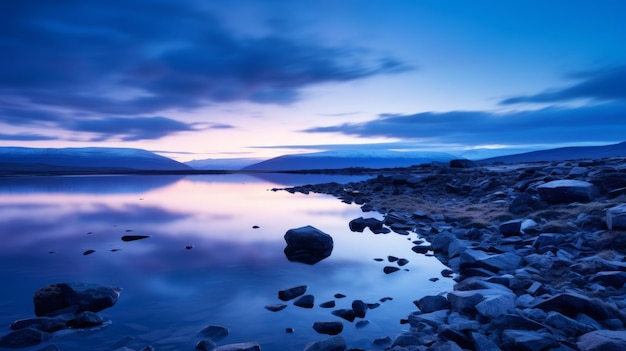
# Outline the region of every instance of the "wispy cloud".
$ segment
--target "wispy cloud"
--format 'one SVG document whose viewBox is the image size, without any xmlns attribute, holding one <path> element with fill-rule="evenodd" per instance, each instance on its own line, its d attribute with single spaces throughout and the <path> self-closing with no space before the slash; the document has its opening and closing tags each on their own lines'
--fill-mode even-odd
<svg viewBox="0 0 626 351">
<path fill-rule="evenodd" d="M 308 133 L 336 133 L 366 138 L 373 137 L 383 137 L 431 143 L 450 143 L 468 145 L 503 144 L 507 145 L 537 143 L 541 144 L 575 142 L 623 141 L 626 134 L 626 125 L 623 121 L 626 114 L 626 103 L 615 102 L 574 108 L 561 108 L 553 107 L 535 110 L 496 113 L 481 111 L 456 111 L 440 113 L 429 112 L 406 115 L 389 114 L 381 115 L 377 119 L 360 123 L 346 123 L 338 125 L 314 127 L 302 131 Z"/>
<path fill-rule="evenodd" d="M 26 133 L 18 133 L 16 134 L 0 134 L 0 140 L 9 141 L 38 141 L 55 140 L 59 139 L 56 137 L 48 136 L 40 134 Z"/>
<path fill-rule="evenodd" d="M 409 65 L 395 58 L 375 53 L 361 47 L 333 47 L 312 41 L 308 38 L 295 39 L 276 32 L 261 36 L 244 36 L 222 26 L 216 17 L 194 6 L 194 1 L 159 1 L 137 0 L 115 1 L 90 1 L 70 0 L 59 2 L 33 0 L 28 2 L 6 1 L 0 3 L 3 21 L 0 25 L 0 93 L 7 98 L 18 98 L 43 116 L 51 108 L 79 111 L 96 115 L 118 115 L 123 116 L 153 114 L 168 109 L 192 109 L 213 102 L 244 101 L 256 103 L 286 104 L 299 100 L 301 88 L 322 83 L 351 81 L 382 74 L 390 74 L 413 69 Z M 76 123 L 82 129 L 103 128 L 103 122 Z M 16 118 L 4 122 L 17 124 L 21 121 Z"/>
<path fill-rule="evenodd" d="M 538 94 L 512 97 L 501 101 L 501 105 L 508 105 L 520 103 L 550 103 L 561 102 L 579 99 L 589 99 L 602 101 L 621 100 L 626 100 L 626 65 L 623 65 L 614 67 L 591 71 L 580 72 L 569 75 L 580 82 L 566 88 L 560 89 L 548 90 Z"/>
<path fill-rule="evenodd" d="M 192 124 L 185 123 L 164 117 L 143 117 L 133 118 L 113 117 L 97 119 L 84 119 L 67 123 L 64 127 L 69 130 L 74 131 L 92 133 L 98 135 L 92 140 L 97 140 L 101 141 L 118 138 L 124 141 L 131 141 L 151 139 L 156 139 L 178 132 L 195 130 Z"/>
</svg>

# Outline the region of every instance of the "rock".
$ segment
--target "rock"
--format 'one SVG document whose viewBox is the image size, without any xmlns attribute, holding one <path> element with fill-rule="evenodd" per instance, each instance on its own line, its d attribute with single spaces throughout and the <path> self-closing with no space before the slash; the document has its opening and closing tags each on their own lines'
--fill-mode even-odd
<svg viewBox="0 0 626 351">
<path fill-rule="evenodd" d="M 33 318 L 18 320 L 12 323 L 9 327 L 13 330 L 17 330 L 27 328 L 37 329 L 38 330 L 51 333 L 59 330 L 66 329 L 68 321 L 66 319 L 49 317 L 40 317 L 36 318 Z"/>
<path fill-rule="evenodd" d="M 213 341 L 209 339 L 205 339 L 200 341 L 196 344 L 195 349 L 201 351 L 211 351 L 215 349 L 216 345 L 217 344 Z"/>
<path fill-rule="evenodd" d="M 486 317 L 492 319 L 499 316 L 503 315 L 515 308 L 515 302 L 516 294 L 503 294 L 505 293 L 492 296 L 488 296 L 482 301 L 475 306 L 476 309 L 481 316 Z"/>
<path fill-rule="evenodd" d="M 557 233 L 542 233 L 536 237 L 535 242 L 534 240 L 533 246 L 541 252 L 542 249 L 551 246 L 556 246 L 562 243 L 565 239 L 565 235 Z"/>
<path fill-rule="evenodd" d="M 384 273 L 387 274 L 393 273 L 401 269 L 397 268 L 399 267 L 389 266 L 385 266 L 383 269 Z"/>
<path fill-rule="evenodd" d="M 277 312 L 282 310 L 286 308 L 288 306 L 284 304 L 269 304 L 265 306 L 265 310 L 266 309 L 273 312 Z"/>
<path fill-rule="evenodd" d="M 239 343 L 231 344 L 220 346 L 214 349 L 214 351 L 261 351 L 261 348 L 259 344 L 255 342 L 246 342 L 242 343 Z"/>
<path fill-rule="evenodd" d="M 229 329 L 221 326 L 211 325 L 205 327 L 200 331 L 200 335 L 202 335 L 209 338 L 213 341 L 216 342 L 221 340 L 226 337 L 229 333 Z"/>
<path fill-rule="evenodd" d="M 500 254 L 488 254 L 479 250 L 469 249 L 464 251 L 460 258 L 460 267 L 462 271 L 468 268 L 484 268 L 497 273 L 501 271 L 512 271 L 520 267 L 523 261 L 522 257 L 516 253 L 512 252 L 507 252 Z"/>
<path fill-rule="evenodd" d="M 573 318 L 582 313 L 598 320 L 612 319 L 619 315 L 619 312 L 613 307 L 604 302 L 597 299 L 592 299 L 583 295 L 575 293 L 562 293 L 551 297 L 532 306 L 534 308 L 539 308 L 546 311 L 556 311 Z"/>
<path fill-rule="evenodd" d="M 512 220 L 504 222 L 505 223 L 500 224 L 499 229 L 500 233 L 504 236 L 516 236 L 521 234 L 525 234 L 530 231 L 534 229 L 537 225 L 535 221 L 531 219 L 515 219 L 517 220 Z"/>
<path fill-rule="evenodd" d="M 366 303 L 365 303 L 361 300 L 354 300 L 351 305 L 352 309 L 353 310 L 356 317 L 361 318 L 365 318 L 368 307 Z"/>
<path fill-rule="evenodd" d="M 91 249 L 89 249 L 83 252 L 84 257 L 85 256 L 95 253 L 95 250 Z"/>
<path fill-rule="evenodd" d="M 530 351 L 545 350 L 558 345 L 558 342 L 549 334 L 545 332 L 541 332 L 524 330 L 507 329 L 502 332 L 502 338 L 504 342 L 510 346 L 509 348 L 503 347 L 503 349 L 511 350 Z"/>
<path fill-rule="evenodd" d="M 435 328 L 439 327 L 441 325 L 445 324 L 448 315 L 450 311 L 448 310 L 439 310 L 430 313 L 412 312 L 409 316 L 409 322 L 413 328 L 418 328 L 421 322 Z"/>
<path fill-rule="evenodd" d="M 337 335 L 324 340 L 314 342 L 310 343 L 305 346 L 304 351 L 344 351 L 348 348 L 345 339 L 341 336 Z"/>
<path fill-rule="evenodd" d="M 329 300 L 331 301 L 327 301 L 320 304 L 319 307 L 324 308 L 334 308 L 336 304 L 334 300 Z"/>
<path fill-rule="evenodd" d="M 396 261 L 396 262 L 398 265 L 398 266 L 402 267 L 409 263 L 409 260 L 404 258 L 401 258 Z"/>
<path fill-rule="evenodd" d="M 298 286 L 278 291 L 278 298 L 283 301 L 288 301 L 304 294 L 306 291 L 308 287 L 305 285 L 300 285 L 302 286 Z"/>
<path fill-rule="evenodd" d="M 75 319 L 69 323 L 73 328 L 87 328 L 103 324 L 104 320 L 101 316 L 93 312 L 85 311 L 78 314 Z"/>
<path fill-rule="evenodd" d="M 562 180 L 557 180 L 542 184 L 537 187 L 538 192 L 541 199 L 549 203 L 560 203 L 583 202 L 588 202 L 594 200 L 599 194 L 599 188 L 592 183 L 576 180 L 564 179 Z"/>
<path fill-rule="evenodd" d="M 447 300 L 449 301 L 452 311 L 458 312 L 462 314 L 469 313 L 473 313 L 475 310 L 475 306 L 483 300 L 484 296 L 478 291 L 473 290 L 471 291 L 452 291 L 447 294 Z"/>
<path fill-rule="evenodd" d="M 75 282 L 77 283 L 64 283 L 52 284 L 42 288 L 35 292 L 33 299 L 36 316 L 53 316 L 65 313 L 77 313 L 85 311 L 97 312 L 112 306 L 116 303 L 121 291 L 120 288 L 91 283 Z"/>
<path fill-rule="evenodd" d="M 317 332 L 321 334 L 336 335 L 342 332 L 343 330 L 343 323 L 339 321 L 328 321 L 326 322 L 322 321 L 318 321 L 313 324 L 313 329 Z"/>
<path fill-rule="evenodd" d="M 467 159 L 454 159 L 449 162 L 450 167 L 453 168 L 474 168 L 478 166 L 479 165 L 475 162 Z"/>
<path fill-rule="evenodd" d="M 590 326 L 568 317 L 556 311 L 552 311 L 547 314 L 547 316 L 545 320 L 545 324 L 558 330 L 564 334 L 569 337 L 576 337 L 593 330 L 594 329 Z"/>
<path fill-rule="evenodd" d="M 448 300 L 444 296 L 438 295 L 432 296 L 425 296 L 413 302 L 420 310 L 420 311 L 424 313 L 428 313 L 433 312 L 439 310 L 444 310 L 450 309 L 450 304 Z"/>
<path fill-rule="evenodd" d="M 306 308 L 313 308 L 314 306 L 314 296 L 312 295 L 304 295 L 294 302 L 294 305 L 299 307 Z"/>
<path fill-rule="evenodd" d="M 490 340 L 484 335 L 477 332 L 472 332 L 471 337 L 474 343 L 475 349 L 475 350 L 480 351 L 501 351 L 501 350 L 494 342 Z"/>
<path fill-rule="evenodd" d="M 621 204 L 614 207 L 610 208 L 606 211 L 606 223 L 609 230 L 618 229 L 626 229 L 626 204 Z"/>
<path fill-rule="evenodd" d="M 383 221 L 379 220 L 375 218 L 366 218 L 360 217 L 349 222 L 349 227 L 351 231 L 356 232 L 363 232 L 365 228 L 369 228 L 372 232 L 376 233 L 383 230 Z"/>
<path fill-rule="evenodd" d="M 505 314 L 497 317 L 492 320 L 492 325 L 497 328 L 504 329 L 527 330 L 540 330 L 545 328 L 545 326 L 529 318 L 515 314 Z"/>
<path fill-rule="evenodd" d="M 617 289 L 621 289 L 626 281 L 626 272 L 622 271 L 602 271 L 604 272 L 599 272 L 593 275 L 588 281 L 598 283 L 604 286 L 611 286 Z"/>
<path fill-rule="evenodd" d="M 22 348 L 37 345 L 50 339 L 52 335 L 46 332 L 34 329 L 29 328 L 25 328 L 10 333 L 1 338 L 0 339 L 0 347 L 7 348 Z"/>
<path fill-rule="evenodd" d="M 342 318 L 350 322 L 353 322 L 356 317 L 356 316 L 355 312 L 351 309 L 339 309 L 331 312 L 334 315 Z"/>
<path fill-rule="evenodd" d="M 508 211 L 514 214 L 519 214 L 529 212 L 539 208 L 539 200 L 526 193 L 522 193 L 514 198 L 509 205 Z"/>
<path fill-rule="evenodd" d="M 596 330 L 582 335 L 578 338 L 577 343 L 578 348 L 582 351 L 617 351 L 626 350 L 626 331 L 620 330 L 621 331 L 605 330 Z"/>
<path fill-rule="evenodd" d="M 380 338 L 378 338 L 373 340 L 372 343 L 375 345 L 380 347 L 385 346 L 391 344 L 393 340 L 388 336 Z"/>
<path fill-rule="evenodd" d="M 121 240 L 126 242 L 139 240 L 149 238 L 151 237 L 147 235 L 126 235 L 121 237 Z"/>
<path fill-rule="evenodd" d="M 288 260 L 309 264 L 314 264 L 329 256 L 332 252 L 334 244 L 331 236 L 311 226 L 297 228 L 288 230 L 284 237 L 287 244 L 284 252 Z"/>
<path fill-rule="evenodd" d="M 359 329 L 362 328 L 363 328 L 369 324 L 370 322 L 367 320 L 359 320 L 356 324 L 355 322 L 355 327 Z"/>
</svg>

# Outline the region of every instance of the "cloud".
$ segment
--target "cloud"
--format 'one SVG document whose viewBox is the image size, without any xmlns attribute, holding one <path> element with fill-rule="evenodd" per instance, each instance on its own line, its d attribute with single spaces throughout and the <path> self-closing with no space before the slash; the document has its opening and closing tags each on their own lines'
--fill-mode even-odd
<svg viewBox="0 0 626 351">
<path fill-rule="evenodd" d="M 133 141 L 151 139 L 156 139 L 178 132 L 196 130 L 193 125 L 167 118 L 166 117 L 145 117 L 131 118 L 113 117 L 98 119 L 86 119 L 75 121 L 71 121 L 64 126 L 67 130 L 82 132 L 94 133 L 99 136 L 93 139 L 101 141 L 120 137 L 124 141 Z"/>
<path fill-rule="evenodd" d="M 39 141 L 58 140 L 58 138 L 39 134 L 27 133 L 19 133 L 17 134 L 0 134 L 0 140 L 11 141 Z"/>
<path fill-rule="evenodd" d="M 538 110 L 518 111 L 499 114 L 482 111 L 454 111 L 441 113 L 429 112 L 407 115 L 385 114 L 374 120 L 360 123 L 346 123 L 339 125 L 310 128 L 302 131 L 309 133 L 337 133 L 365 138 L 380 137 L 408 140 L 426 143 L 441 143 L 470 145 L 501 144 L 508 145 L 537 143 L 541 144 L 582 142 L 621 141 L 625 139 L 626 129 L 623 119 L 626 114 L 626 103 L 615 102 L 575 108 L 563 108 L 551 107 Z"/>
<path fill-rule="evenodd" d="M 299 100 L 301 88 L 321 83 L 353 81 L 381 74 L 391 74 L 413 69 L 402 61 L 358 47 L 331 47 L 307 38 L 295 39 L 276 32 L 261 36 L 240 35 L 222 26 L 216 17 L 196 6 L 194 1 L 154 1 L 150 0 L 96 1 L 65 0 L 61 1 L 30 0 L 26 2 L 14 1 L 0 1 L 0 51 L 0 94 L 8 99 L 19 99 L 32 109 L 45 112 L 54 108 L 99 115 L 116 115 L 123 116 L 152 114 L 168 109 L 192 109 L 214 102 L 245 101 L 257 103 L 286 104 Z M 104 128 L 105 121 L 77 123 L 80 129 Z"/>
<path fill-rule="evenodd" d="M 626 65 L 618 66 L 595 71 L 579 72 L 569 76 L 581 81 L 569 87 L 561 89 L 545 91 L 539 94 L 513 97 L 501 101 L 500 104 L 504 105 L 508 105 L 520 103 L 550 103 L 567 101 L 579 99 L 590 99 L 602 101 L 621 100 L 626 100 Z"/>
</svg>

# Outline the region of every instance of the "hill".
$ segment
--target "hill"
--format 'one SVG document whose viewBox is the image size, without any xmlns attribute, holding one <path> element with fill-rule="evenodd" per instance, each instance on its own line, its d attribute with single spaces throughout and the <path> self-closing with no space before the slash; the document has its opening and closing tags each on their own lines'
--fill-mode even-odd
<svg viewBox="0 0 626 351">
<path fill-rule="evenodd" d="M 382 151 L 340 150 L 342 151 L 329 151 L 300 154 L 284 155 L 254 164 L 243 168 L 243 170 L 276 171 L 314 170 L 327 169 L 358 168 L 384 168 L 405 167 L 434 162 L 448 162 L 456 157 L 447 153 L 439 152 L 406 152 L 390 151 L 386 150 Z"/>
<path fill-rule="evenodd" d="M 249 158 L 227 158 L 225 159 L 213 159 L 193 160 L 184 163 L 196 170 L 239 170 L 250 165 L 258 163 L 261 159 Z"/>
<path fill-rule="evenodd" d="M 36 148 L 14 147 L 0 147 L 0 170 L 7 172 L 42 172 L 51 171 L 55 172 L 72 171 L 93 171 L 140 170 L 173 171 L 192 170 L 187 165 L 142 149 L 90 147 L 84 148 Z"/>
<path fill-rule="evenodd" d="M 587 158 L 592 159 L 597 159 L 609 157 L 622 157 L 626 156 L 626 141 L 621 143 L 601 146 L 590 146 L 568 147 L 559 148 L 535 151 L 503 156 L 488 158 L 479 161 L 482 163 L 510 163 L 533 162 L 570 160 Z"/>
</svg>

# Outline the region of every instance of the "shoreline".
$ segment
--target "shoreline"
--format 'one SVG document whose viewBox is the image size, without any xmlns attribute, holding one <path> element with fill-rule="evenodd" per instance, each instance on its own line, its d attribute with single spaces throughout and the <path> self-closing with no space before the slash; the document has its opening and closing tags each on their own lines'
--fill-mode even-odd
<svg viewBox="0 0 626 351">
<path fill-rule="evenodd" d="M 410 331 L 398 335 L 387 350 L 593 350 L 626 349 L 626 287 L 626 223 L 617 208 L 626 202 L 626 161 L 622 157 L 597 160 L 586 160 L 498 165 L 429 166 L 398 169 L 365 181 L 343 184 L 332 183 L 300 186 L 282 189 L 291 192 L 330 194 L 344 202 L 360 204 L 364 213 L 375 211 L 383 214 L 385 226 L 398 234 L 414 232 L 431 244 L 428 251 L 453 271 L 456 283 L 453 290 L 444 295 L 416 297 L 416 311 L 411 311 L 404 322 L 410 324 Z M 364 229 L 371 219 L 361 217 L 350 222 L 351 228 Z"/>
</svg>

